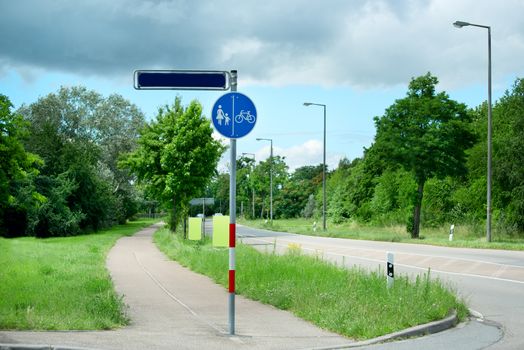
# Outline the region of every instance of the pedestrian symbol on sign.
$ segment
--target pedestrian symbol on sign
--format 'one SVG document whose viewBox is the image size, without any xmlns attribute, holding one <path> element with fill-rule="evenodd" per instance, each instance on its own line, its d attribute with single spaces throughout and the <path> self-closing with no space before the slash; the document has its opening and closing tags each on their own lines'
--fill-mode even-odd
<svg viewBox="0 0 524 350">
<path fill-rule="evenodd" d="M 221 105 L 219 105 L 218 108 L 217 112 L 217 116 L 216 118 L 219 125 L 222 125 L 222 122 L 225 118 L 223 110 Z"/>
</svg>

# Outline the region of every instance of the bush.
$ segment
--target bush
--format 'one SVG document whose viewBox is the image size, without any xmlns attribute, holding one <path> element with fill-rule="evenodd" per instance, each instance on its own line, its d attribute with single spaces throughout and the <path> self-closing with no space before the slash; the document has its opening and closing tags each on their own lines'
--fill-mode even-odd
<svg viewBox="0 0 524 350">
<path fill-rule="evenodd" d="M 81 211 L 72 211 L 68 205 L 68 199 L 71 193 L 76 189 L 77 185 L 64 174 L 57 177 L 53 177 L 41 176 L 37 178 L 37 187 L 40 193 L 44 194 L 46 198 L 37 210 L 36 220 L 30 224 L 29 233 L 38 237 L 65 236 L 76 235 L 80 233 L 80 221 L 86 217 Z"/>
<path fill-rule="evenodd" d="M 404 170 L 398 169 L 397 171 L 389 170 L 385 172 L 376 180 L 376 184 L 373 195 L 366 208 L 358 209 L 363 213 L 359 215 L 367 215 L 374 224 L 385 225 L 405 224 L 408 217 L 413 216 L 413 205 L 416 193 L 416 186 L 415 182 L 410 174 Z"/>
<path fill-rule="evenodd" d="M 447 178 L 443 180 L 439 180 L 434 178 L 428 180 L 425 185 L 422 212 L 423 222 L 425 226 L 433 227 L 437 227 L 451 220 L 451 213 L 454 206 L 453 198 L 451 194 L 455 191 L 456 186 L 451 178 Z"/>
<path fill-rule="evenodd" d="M 17 237 L 25 235 L 28 227 L 28 222 L 27 213 L 25 209 L 18 207 L 8 207 L 4 212 L 3 224 L 4 230 L 2 236 L 11 238 L 12 237 Z"/>
<path fill-rule="evenodd" d="M 301 216 L 305 218 L 310 218 L 314 216 L 316 204 L 315 200 L 315 197 L 312 193 L 308 198 L 308 200 L 304 209 L 302 210 L 301 215 Z"/>
</svg>

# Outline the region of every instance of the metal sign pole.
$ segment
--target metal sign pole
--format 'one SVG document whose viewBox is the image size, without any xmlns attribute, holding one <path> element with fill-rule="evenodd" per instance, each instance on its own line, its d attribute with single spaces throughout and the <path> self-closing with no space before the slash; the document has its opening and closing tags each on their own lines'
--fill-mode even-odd
<svg viewBox="0 0 524 350">
<path fill-rule="evenodd" d="M 230 335 L 235 335 L 235 256 L 236 234 L 236 170 L 237 160 L 236 139 L 246 136 L 252 130 L 256 123 L 257 117 L 256 107 L 253 102 L 244 94 L 237 92 L 237 71 L 232 69 L 229 73 L 231 92 L 225 94 L 218 98 L 212 108 L 211 119 L 216 131 L 223 136 L 230 139 L 230 188 L 229 213 L 230 217 L 229 228 L 229 308 L 229 331 Z"/>
<path fill-rule="evenodd" d="M 202 231 L 202 237 L 206 238 L 205 237 L 205 197 L 203 198 L 202 209 L 202 215 L 203 213 L 202 219 L 202 223 L 201 227 Z"/>
<path fill-rule="evenodd" d="M 236 235 L 236 139 L 232 138 L 230 140 L 230 162 L 231 166 L 230 177 L 230 197 L 229 208 L 230 214 L 229 241 L 229 335 L 235 335 L 235 257 Z M 237 71 L 232 69 L 230 76 L 230 84 L 232 93 L 237 91 Z M 235 111 L 233 111 L 231 118 L 235 117 Z"/>
<path fill-rule="evenodd" d="M 216 101 L 211 114 L 211 118 L 216 131 L 226 138 L 230 138 L 230 161 L 231 165 L 230 182 L 230 200 L 229 204 L 230 212 L 229 241 L 229 327 L 231 336 L 235 334 L 235 256 L 236 234 L 236 139 L 247 135 L 254 128 L 257 118 L 256 106 L 246 95 L 237 92 L 237 70 L 227 71 L 198 71 L 176 70 L 136 70 L 134 74 L 134 87 L 139 90 L 146 89 L 160 90 L 164 89 L 185 90 L 231 90 Z M 205 234 L 205 199 L 203 199 L 203 230 Z M 235 105 L 240 112 L 236 114 Z"/>
</svg>

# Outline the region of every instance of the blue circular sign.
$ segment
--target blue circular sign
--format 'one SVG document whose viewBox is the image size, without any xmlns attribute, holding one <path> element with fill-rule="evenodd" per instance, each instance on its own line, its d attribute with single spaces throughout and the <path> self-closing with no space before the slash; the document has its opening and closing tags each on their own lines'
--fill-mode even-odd
<svg viewBox="0 0 524 350">
<path fill-rule="evenodd" d="M 246 136 L 255 126 L 257 119 L 257 114 L 255 106 L 251 99 L 242 93 L 235 92 L 231 92 L 225 94 L 218 99 L 213 106 L 211 117 L 215 129 L 224 137 L 234 139 Z"/>
</svg>

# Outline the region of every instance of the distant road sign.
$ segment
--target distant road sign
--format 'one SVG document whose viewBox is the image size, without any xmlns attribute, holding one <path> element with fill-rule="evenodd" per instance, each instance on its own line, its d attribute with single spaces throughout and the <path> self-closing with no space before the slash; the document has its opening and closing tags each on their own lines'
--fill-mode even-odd
<svg viewBox="0 0 524 350">
<path fill-rule="evenodd" d="M 134 72 L 134 85 L 135 89 L 151 89 L 160 90 L 164 89 L 189 90 L 225 90 L 229 89 L 229 72 L 225 71 L 198 71 L 176 70 L 138 70 Z"/>
<path fill-rule="evenodd" d="M 190 200 L 190 204 L 191 206 L 195 206 L 205 204 L 210 205 L 214 205 L 214 198 L 209 197 L 211 198 L 195 198 Z"/>
<path fill-rule="evenodd" d="M 219 133 L 225 137 L 234 139 L 246 136 L 254 127 L 256 123 L 257 117 L 256 107 L 250 98 L 241 93 L 235 92 L 231 92 L 225 94 L 218 99 L 215 103 L 212 110 L 212 121 L 215 128 Z"/>
</svg>

